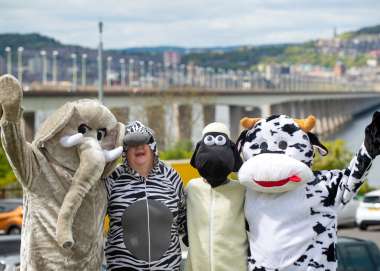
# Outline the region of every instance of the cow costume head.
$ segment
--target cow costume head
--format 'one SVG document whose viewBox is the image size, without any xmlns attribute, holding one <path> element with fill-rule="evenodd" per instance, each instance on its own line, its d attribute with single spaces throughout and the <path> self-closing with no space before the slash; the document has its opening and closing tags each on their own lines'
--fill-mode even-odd
<svg viewBox="0 0 380 271">
<path fill-rule="evenodd" d="M 314 127 L 316 120 L 314 116 L 310 116 L 305 119 L 293 119 L 284 115 L 273 115 L 266 119 L 254 118 L 242 118 L 241 123 L 245 129 L 238 138 L 238 147 L 243 157 L 244 163 L 239 172 L 239 179 L 241 183 L 247 187 L 260 192 L 269 193 L 278 193 L 292 190 L 313 178 L 313 174 L 310 168 L 312 164 L 314 155 L 314 148 L 318 149 L 321 155 L 327 155 L 327 149 L 321 144 L 316 136 L 309 131 Z"/>
</svg>

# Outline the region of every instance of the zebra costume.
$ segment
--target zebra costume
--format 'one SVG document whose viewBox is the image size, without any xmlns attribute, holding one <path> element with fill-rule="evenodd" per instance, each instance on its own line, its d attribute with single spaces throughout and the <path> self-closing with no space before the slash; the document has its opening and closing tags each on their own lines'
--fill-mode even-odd
<svg viewBox="0 0 380 271">
<path fill-rule="evenodd" d="M 148 144 L 155 155 L 154 167 L 147 177 L 142 177 L 125 163 L 119 166 L 106 181 L 106 186 L 108 197 L 108 214 L 110 218 L 110 230 L 108 234 L 105 251 L 107 263 L 107 270 L 114 271 L 121 270 L 125 271 L 172 270 L 179 270 L 181 262 L 181 252 L 179 234 L 185 233 L 186 213 L 184 190 L 182 182 L 177 172 L 159 160 L 156 145 L 152 131 L 137 121 L 126 126 L 126 133 L 137 132 L 148 133 L 152 136 Z"/>
</svg>

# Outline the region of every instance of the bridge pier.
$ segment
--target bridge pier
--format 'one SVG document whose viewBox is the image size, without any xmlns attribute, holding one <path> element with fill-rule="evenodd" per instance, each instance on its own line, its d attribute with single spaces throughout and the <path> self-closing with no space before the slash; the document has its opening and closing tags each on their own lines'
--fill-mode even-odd
<svg viewBox="0 0 380 271">
<path fill-rule="evenodd" d="M 213 105 L 203 105 L 203 121 L 204 125 L 206 125 L 210 123 L 215 122 L 215 113 L 216 109 L 214 108 L 217 106 Z"/>
<path fill-rule="evenodd" d="M 145 108 L 146 112 L 147 120 L 147 124 L 155 133 L 155 138 L 158 145 L 159 150 L 164 150 L 166 146 L 165 146 L 167 136 L 166 135 L 166 120 L 165 118 L 166 114 L 164 106 L 160 105 L 156 106 L 150 106 Z"/>
<path fill-rule="evenodd" d="M 204 120 L 205 118 L 205 107 L 200 104 L 196 104 L 192 105 L 192 129 L 191 140 L 193 144 L 194 144 L 199 141 L 202 133 L 203 128 L 206 124 Z M 211 117 L 213 116 L 209 116 L 207 117 Z"/>
</svg>

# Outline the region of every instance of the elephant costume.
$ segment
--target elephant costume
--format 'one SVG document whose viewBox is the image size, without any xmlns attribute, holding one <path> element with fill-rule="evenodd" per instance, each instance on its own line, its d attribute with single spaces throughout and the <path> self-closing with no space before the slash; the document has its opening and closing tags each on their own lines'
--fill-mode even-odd
<svg viewBox="0 0 380 271">
<path fill-rule="evenodd" d="M 121 154 L 124 131 L 124 126 L 118 122 L 110 111 L 96 101 L 86 99 L 67 103 L 52 114 L 43 124 L 32 143 L 25 142 L 22 120 L 22 110 L 20 106 L 22 99 L 22 90 L 17 80 L 10 75 L 0 76 L 0 94 L 1 138 L 4 149 L 14 172 L 23 189 L 24 204 L 21 251 L 21 271 L 74 270 L 100 270 L 103 257 L 103 220 L 106 212 L 107 198 L 106 191 L 101 179 L 109 174 L 116 165 L 116 158 Z"/>
</svg>

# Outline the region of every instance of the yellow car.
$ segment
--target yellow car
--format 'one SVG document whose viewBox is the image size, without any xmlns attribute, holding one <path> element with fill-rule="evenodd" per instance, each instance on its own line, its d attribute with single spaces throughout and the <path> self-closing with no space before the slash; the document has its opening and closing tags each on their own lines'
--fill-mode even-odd
<svg viewBox="0 0 380 271">
<path fill-rule="evenodd" d="M 0 200 L 0 231 L 5 233 L 8 234 L 20 234 L 21 232 L 22 220 L 22 199 L 6 199 L 4 200 Z"/>
</svg>

